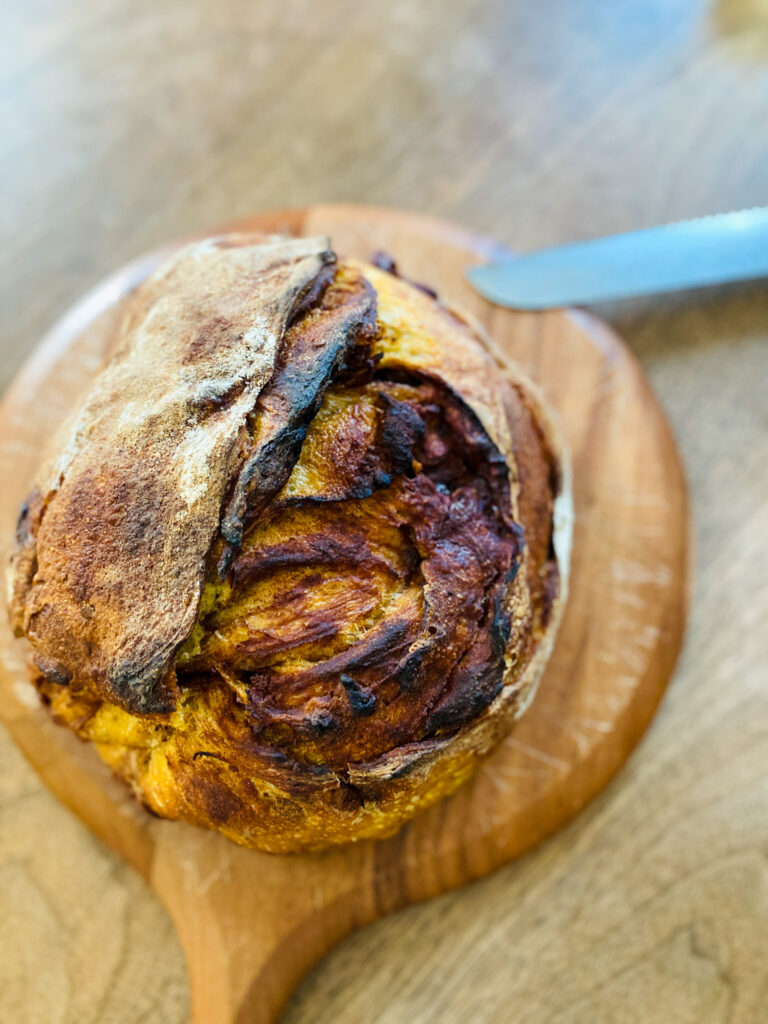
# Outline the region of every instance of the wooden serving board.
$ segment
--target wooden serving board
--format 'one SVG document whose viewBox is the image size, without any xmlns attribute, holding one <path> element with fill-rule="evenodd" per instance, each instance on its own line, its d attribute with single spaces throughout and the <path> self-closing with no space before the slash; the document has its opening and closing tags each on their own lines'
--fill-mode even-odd
<svg viewBox="0 0 768 1024">
<path fill-rule="evenodd" d="M 274 1020 L 301 976 L 348 931 L 412 902 L 427 899 L 485 874 L 529 849 L 575 815 L 615 774 L 645 730 L 670 678 L 681 643 L 687 607 L 689 528 L 685 483 L 671 432 L 639 366 L 618 338 L 600 322 L 580 312 L 517 313 L 488 305 L 464 282 L 465 267 L 499 254 L 498 247 L 450 225 L 409 213 L 366 207 L 325 205 L 251 217 L 226 227 L 330 235 L 337 252 L 368 258 L 377 248 L 394 255 L 403 274 L 428 284 L 478 316 L 496 340 L 541 386 L 559 416 L 573 459 L 575 526 L 570 598 L 555 649 L 534 704 L 509 738 L 459 792 L 415 819 L 394 838 L 345 846 L 324 853 L 278 856 L 243 850 L 215 833 L 153 818 L 138 806 L 87 745 L 49 720 L 25 675 L 25 648 L 3 623 L 1 635 L 0 717 L 50 789 L 147 879 L 173 916 L 187 958 L 195 1024 L 258 1024 Z M 155 265 L 157 253 L 132 265 L 100 286 L 58 323 L 9 388 L 0 411 L 0 540 L 6 557 L 19 508 L 44 444 L 99 365 L 118 299 Z"/>
</svg>

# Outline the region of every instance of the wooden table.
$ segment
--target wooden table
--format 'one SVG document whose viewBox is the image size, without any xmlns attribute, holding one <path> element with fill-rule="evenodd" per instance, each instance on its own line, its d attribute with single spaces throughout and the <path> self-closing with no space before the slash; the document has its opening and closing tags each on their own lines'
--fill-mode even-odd
<svg viewBox="0 0 768 1024">
<path fill-rule="evenodd" d="M 5 384 L 49 323 L 90 284 L 141 250 L 251 210 L 325 199 L 373 202 L 424 209 L 525 248 L 768 201 L 768 8 L 764 0 L 482 2 L 353 4 L 345 0 L 261 2 L 246 0 L 83 0 L 76 5 L 30 0 L 3 6 L 0 25 L 2 223 L 0 348 Z M 476 885 L 397 915 L 349 938 L 307 979 L 285 1015 L 289 1024 L 329 1022 L 676 1022 L 757 1024 L 768 1019 L 768 291 L 756 285 L 601 309 L 643 361 L 677 431 L 693 495 L 698 565 L 687 649 L 656 723 L 624 771 L 580 819 L 533 854 Z M 169 919 L 144 884 L 54 801 L 3 734 L 0 750 L 0 1020 L 23 1024 L 179 1023 L 187 1018 L 186 970 Z"/>
</svg>

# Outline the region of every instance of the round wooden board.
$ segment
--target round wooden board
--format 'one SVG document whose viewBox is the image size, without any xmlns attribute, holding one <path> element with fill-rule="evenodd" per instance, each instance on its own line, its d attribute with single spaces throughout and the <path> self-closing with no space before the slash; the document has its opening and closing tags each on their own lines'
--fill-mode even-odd
<svg viewBox="0 0 768 1024">
<path fill-rule="evenodd" d="M 47 785 L 100 836 L 141 871 L 165 903 L 176 924 L 189 966 L 194 1021 L 200 1024 L 273 1021 L 302 974 L 349 930 L 409 903 L 425 899 L 487 873 L 536 844 L 576 814 L 616 773 L 646 728 L 670 678 L 681 643 L 687 607 L 689 527 L 685 483 L 672 435 L 640 368 L 619 339 L 598 321 L 577 311 L 520 314 L 484 303 L 464 281 L 464 268 L 499 253 L 494 245 L 444 223 L 406 212 L 356 206 L 317 206 L 244 219 L 226 227 L 330 235 L 336 251 L 368 258 L 376 249 L 392 253 L 404 275 L 426 283 L 475 313 L 496 340 L 541 387 L 558 414 L 573 460 L 575 523 L 570 598 L 555 649 L 534 704 L 512 734 L 465 787 L 385 841 L 359 843 L 318 854 L 275 856 L 240 849 L 217 834 L 149 817 L 84 743 L 49 720 L 26 677 L 24 647 L 4 626 L 1 637 L 0 716 Z M 63 318 L 34 354 L 6 394 L 0 414 L 0 448 L 4 485 L 0 499 L 0 537 L 7 556 L 19 507 L 44 444 L 96 370 L 115 319 L 114 302 L 157 263 L 157 254 L 135 263 L 99 287 Z"/>
</svg>

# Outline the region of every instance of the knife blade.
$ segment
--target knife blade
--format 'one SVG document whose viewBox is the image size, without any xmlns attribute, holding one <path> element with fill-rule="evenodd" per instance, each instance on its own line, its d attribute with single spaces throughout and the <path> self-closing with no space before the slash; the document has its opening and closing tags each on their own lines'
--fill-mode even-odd
<svg viewBox="0 0 768 1024">
<path fill-rule="evenodd" d="M 539 251 L 468 269 L 466 275 L 471 284 L 486 298 L 495 303 L 514 308 L 532 310 L 592 303 L 701 287 L 768 276 L 768 208 L 756 208 L 705 217 Z"/>
</svg>

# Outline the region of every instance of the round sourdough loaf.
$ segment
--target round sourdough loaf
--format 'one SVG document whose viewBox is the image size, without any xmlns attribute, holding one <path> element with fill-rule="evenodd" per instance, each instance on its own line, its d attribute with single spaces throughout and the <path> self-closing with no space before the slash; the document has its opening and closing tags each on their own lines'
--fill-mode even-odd
<svg viewBox="0 0 768 1024">
<path fill-rule="evenodd" d="M 571 523 L 567 462 L 540 394 L 511 365 L 503 364 L 475 324 L 422 287 L 399 278 L 390 260 L 371 265 L 336 258 L 328 240 L 234 235 L 207 239 L 181 250 L 128 295 L 109 361 L 58 436 L 22 511 L 9 579 L 13 625 L 31 643 L 33 679 L 54 717 L 91 743 L 154 813 L 219 830 L 241 845 L 286 852 L 385 834 L 462 783 L 528 705 L 553 643 L 566 592 Z"/>
</svg>

